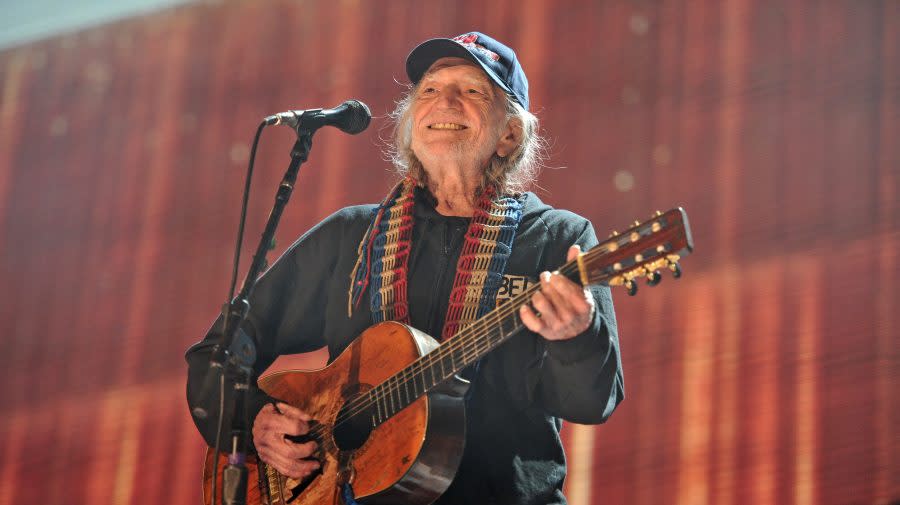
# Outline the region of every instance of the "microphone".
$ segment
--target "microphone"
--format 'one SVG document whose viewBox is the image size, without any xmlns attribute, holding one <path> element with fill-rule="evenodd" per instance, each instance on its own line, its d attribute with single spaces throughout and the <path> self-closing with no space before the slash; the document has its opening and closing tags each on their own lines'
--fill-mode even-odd
<svg viewBox="0 0 900 505">
<path fill-rule="evenodd" d="M 298 130 L 314 131 L 323 126 L 334 126 L 348 134 L 356 134 L 362 132 L 368 127 L 371 117 L 370 109 L 363 103 L 355 99 L 351 99 L 332 109 L 291 110 L 266 117 L 264 121 L 265 125 L 285 125 Z"/>
</svg>

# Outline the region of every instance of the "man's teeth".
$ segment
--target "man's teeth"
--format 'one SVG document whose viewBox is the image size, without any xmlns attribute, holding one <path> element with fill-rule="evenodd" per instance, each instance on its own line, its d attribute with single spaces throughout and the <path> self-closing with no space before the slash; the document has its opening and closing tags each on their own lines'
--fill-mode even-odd
<svg viewBox="0 0 900 505">
<path fill-rule="evenodd" d="M 460 130 L 465 128 L 465 126 L 453 123 L 437 123 L 430 126 L 431 129 L 448 130 Z"/>
</svg>

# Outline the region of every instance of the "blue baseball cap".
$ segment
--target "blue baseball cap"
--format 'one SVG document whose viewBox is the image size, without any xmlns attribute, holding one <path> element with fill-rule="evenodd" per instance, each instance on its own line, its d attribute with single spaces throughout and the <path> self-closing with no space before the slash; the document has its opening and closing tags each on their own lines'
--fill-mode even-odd
<svg viewBox="0 0 900 505">
<path fill-rule="evenodd" d="M 435 61 L 445 57 L 461 57 L 479 65 L 493 81 L 525 109 L 529 110 L 528 82 L 525 74 L 513 50 L 495 39 L 478 32 L 470 32 L 453 38 L 438 38 L 425 41 L 412 50 L 406 61 L 406 70 L 409 78 L 413 84 L 417 84 Z"/>
</svg>

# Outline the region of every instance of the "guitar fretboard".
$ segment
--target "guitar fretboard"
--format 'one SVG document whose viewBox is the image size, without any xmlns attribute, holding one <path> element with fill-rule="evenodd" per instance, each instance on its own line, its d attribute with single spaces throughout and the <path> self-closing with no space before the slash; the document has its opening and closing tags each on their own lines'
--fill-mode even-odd
<svg viewBox="0 0 900 505">
<path fill-rule="evenodd" d="M 490 314 L 474 323 L 430 353 L 423 356 L 384 382 L 370 389 L 367 393 L 371 411 L 373 427 L 379 425 L 423 395 L 476 361 L 519 331 L 524 327 L 516 310 L 508 310 L 509 314 L 489 323 Z M 511 301 L 503 305 L 512 305 Z"/>
</svg>

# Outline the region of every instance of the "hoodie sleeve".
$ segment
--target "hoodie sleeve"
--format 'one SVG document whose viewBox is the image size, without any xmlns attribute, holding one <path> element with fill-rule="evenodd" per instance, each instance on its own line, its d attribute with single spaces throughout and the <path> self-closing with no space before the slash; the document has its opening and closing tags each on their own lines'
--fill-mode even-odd
<svg viewBox="0 0 900 505">
<path fill-rule="evenodd" d="M 279 355 L 313 351 L 326 345 L 323 337 L 324 309 L 327 302 L 327 291 L 325 287 L 331 280 L 335 259 L 333 252 L 343 231 L 336 213 L 310 230 L 294 243 L 260 279 L 250 298 L 250 312 L 242 330 L 256 345 L 257 356 L 252 373 L 251 385 L 247 395 L 247 414 L 252 423 L 261 408 L 273 399 L 257 387 L 256 382 L 259 376 Z M 209 388 L 209 362 L 212 350 L 221 337 L 221 316 L 218 317 L 202 340 L 188 349 L 185 355 L 188 365 L 187 396 L 189 407 L 203 406 L 210 414 L 203 419 L 192 414 L 194 422 L 208 444 L 214 446 L 219 410 L 218 387 Z M 220 442 L 227 448 L 230 427 L 224 425 Z M 226 391 L 225 407 L 229 419 L 231 411 L 230 391 Z"/>
<path fill-rule="evenodd" d="M 596 308 L 591 326 L 581 334 L 571 339 L 562 341 L 549 341 L 532 333 L 539 343 L 536 347 L 540 355 L 527 370 L 531 401 L 535 402 L 548 414 L 574 422 L 586 424 L 604 423 L 624 397 L 624 385 L 618 339 L 616 319 L 610 289 L 605 286 L 591 286 L 590 291 L 594 299 Z M 598 244 L 592 225 L 585 219 L 583 228 L 574 240 L 562 238 L 552 245 L 554 252 L 550 261 L 557 260 L 561 265 L 569 247 L 577 243 L 585 252 Z"/>
</svg>

